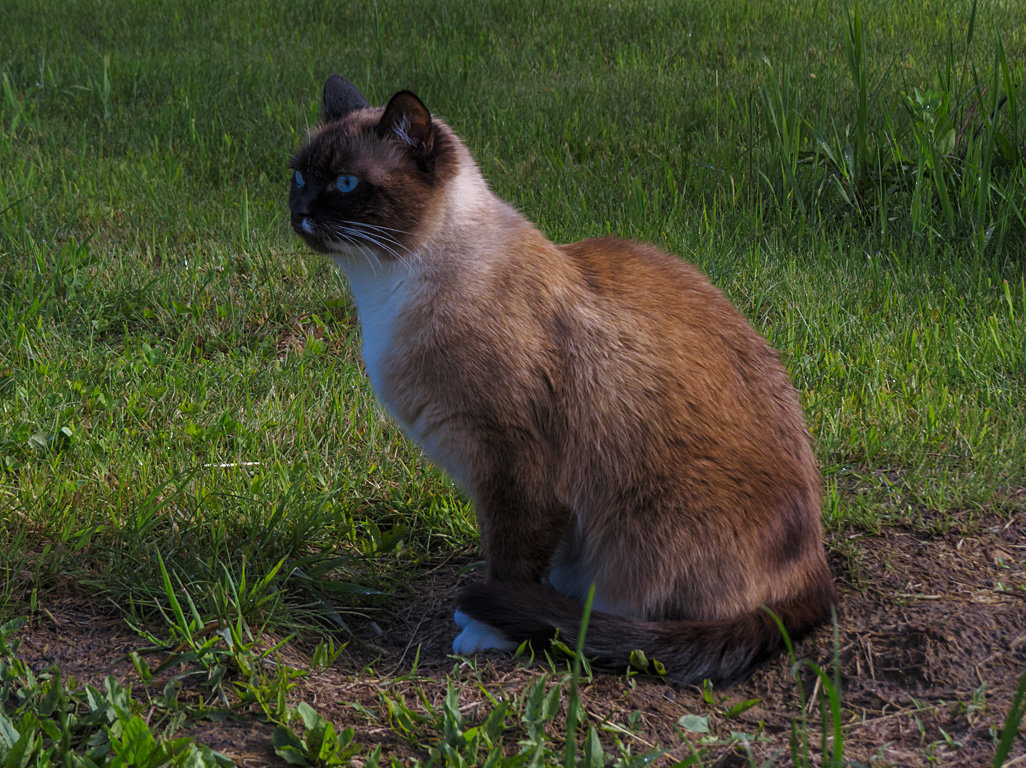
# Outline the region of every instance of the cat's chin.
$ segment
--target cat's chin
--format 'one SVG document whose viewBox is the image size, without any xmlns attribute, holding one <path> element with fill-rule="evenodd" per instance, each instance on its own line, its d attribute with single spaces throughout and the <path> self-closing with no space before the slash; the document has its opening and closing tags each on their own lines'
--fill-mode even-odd
<svg viewBox="0 0 1026 768">
<path fill-rule="evenodd" d="M 363 259 L 367 258 L 368 249 L 356 247 L 349 243 L 334 241 L 320 236 L 316 230 L 308 233 L 297 228 L 296 231 L 310 248 L 319 253 L 336 257 L 343 260 L 358 257 Z"/>
<path fill-rule="evenodd" d="M 309 232 L 305 230 L 300 226 L 293 225 L 293 229 L 310 248 L 321 253 L 331 253 L 330 247 L 325 241 L 315 230 Z"/>
</svg>

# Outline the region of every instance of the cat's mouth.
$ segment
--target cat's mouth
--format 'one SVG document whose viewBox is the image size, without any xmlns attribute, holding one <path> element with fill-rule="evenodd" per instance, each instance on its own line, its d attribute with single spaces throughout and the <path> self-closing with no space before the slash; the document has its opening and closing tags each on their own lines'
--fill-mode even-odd
<svg viewBox="0 0 1026 768">
<path fill-rule="evenodd" d="M 365 222 L 323 223 L 308 214 L 297 214 L 290 219 L 294 231 L 313 249 L 322 253 L 336 255 L 356 255 L 367 259 L 371 254 L 377 259 L 391 260 L 400 259 L 411 252 L 402 237 L 405 233 L 399 230 Z"/>
<path fill-rule="evenodd" d="M 293 217 L 292 224 L 294 231 L 298 234 L 314 249 L 321 252 L 327 253 L 332 250 L 332 243 L 327 237 L 325 232 L 311 216 L 303 216 L 301 217 Z"/>
</svg>

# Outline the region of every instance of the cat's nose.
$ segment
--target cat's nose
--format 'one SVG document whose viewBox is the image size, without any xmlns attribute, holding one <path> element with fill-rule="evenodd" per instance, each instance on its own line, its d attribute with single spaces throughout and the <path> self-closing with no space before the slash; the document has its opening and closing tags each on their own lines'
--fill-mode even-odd
<svg viewBox="0 0 1026 768">
<path fill-rule="evenodd" d="M 315 224 L 309 215 L 305 215 L 297 212 L 298 213 L 293 213 L 291 221 L 293 229 L 298 232 L 308 234 L 312 234 L 315 229 Z"/>
</svg>

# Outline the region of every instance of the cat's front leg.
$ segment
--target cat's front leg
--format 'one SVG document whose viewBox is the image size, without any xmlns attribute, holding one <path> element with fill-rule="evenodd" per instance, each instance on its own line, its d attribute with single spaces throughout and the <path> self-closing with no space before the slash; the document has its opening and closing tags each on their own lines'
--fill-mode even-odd
<svg viewBox="0 0 1026 768">
<path fill-rule="evenodd" d="M 569 512 L 551 499 L 545 499 L 545 487 L 540 483 L 534 485 L 525 483 L 525 472 L 518 477 L 511 472 L 493 472 L 488 483 L 479 485 L 475 498 L 485 564 L 485 582 L 539 582 L 550 566 L 553 556 L 569 522 Z M 469 654 L 485 650 L 513 650 L 519 645 L 499 630 L 466 614 L 462 609 L 456 609 L 454 620 L 461 630 L 453 642 L 454 653 Z"/>
<path fill-rule="evenodd" d="M 514 468 L 498 469 L 490 473 L 488 482 L 478 484 L 474 497 L 485 564 L 485 581 L 540 581 L 550 568 L 553 557 L 570 523 L 571 511 L 558 503 L 545 478 L 532 479 L 532 475 L 542 474 Z"/>
</svg>

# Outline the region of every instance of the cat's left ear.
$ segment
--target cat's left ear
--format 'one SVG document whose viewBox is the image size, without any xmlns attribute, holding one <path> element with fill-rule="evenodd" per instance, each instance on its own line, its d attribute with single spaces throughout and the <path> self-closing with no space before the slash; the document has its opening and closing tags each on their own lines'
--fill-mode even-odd
<svg viewBox="0 0 1026 768">
<path fill-rule="evenodd" d="M 366 108 L 368 103 L 356 87 L 351 82 L 334 73 L 327 80 L 323 90 L 322 105 L 325 122 L 331 122 L 343 119 L 354 110 Z"/>
<path fill-rule="evenodd" d="M 397 138 L 400 142 L 417 150 L 424 156 L 429 155 L 433 147 L 434 137 L 434 129 L 429 111 L 416 95 L 409 91 L 400 91 L 391 98 L 377 127 L 378 133 L 383 136 L 391 135 Z"/>
</svg>

